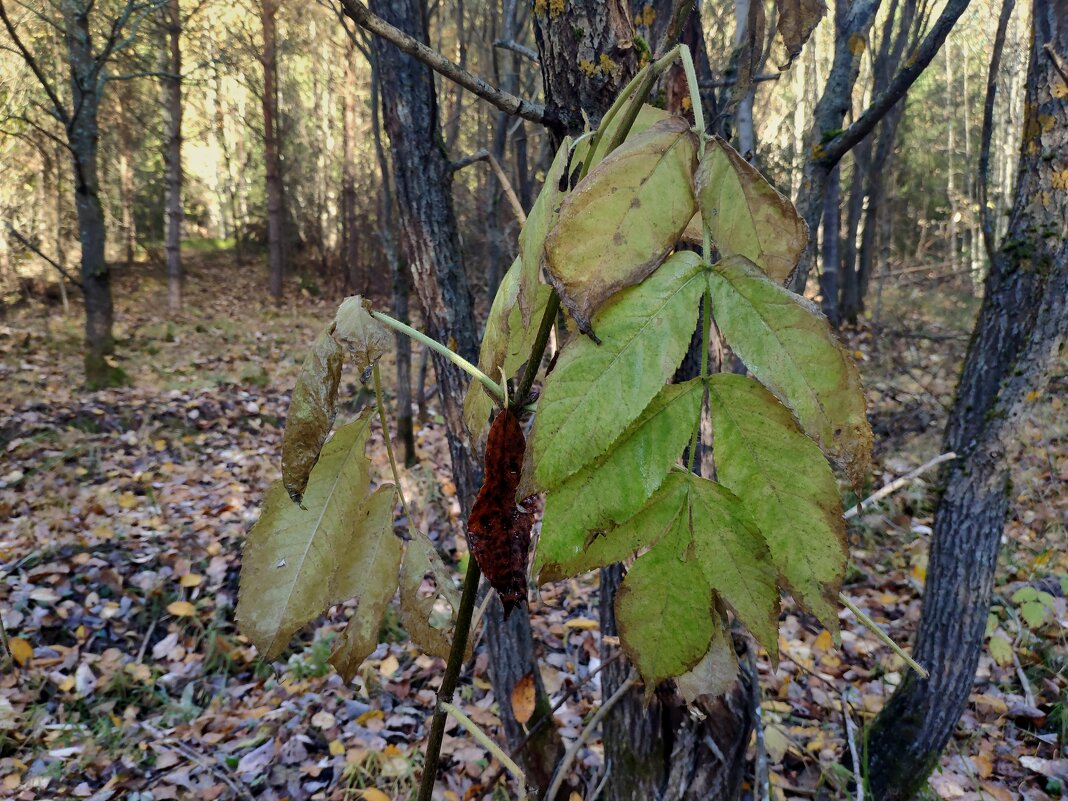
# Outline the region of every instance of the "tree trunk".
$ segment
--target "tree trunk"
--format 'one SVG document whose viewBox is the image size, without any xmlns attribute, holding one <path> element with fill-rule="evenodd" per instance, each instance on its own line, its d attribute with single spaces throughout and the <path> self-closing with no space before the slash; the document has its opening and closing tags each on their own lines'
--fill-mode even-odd
<svg viewBox="0 0 1068 801">
<path fill-rule="evenodd" d="M 868 740 L 870 785 L 877 801 L 907 801 L 922 785 L 951 736 L 969 695 L 983 642 L 1001 537 L 1010 498 L 1010 470 L 1028 397 L 1044 388 L 1048 373 L 1068 329 L 1068 193 L 1064 192 L 1056 165 L 1068 148 L 1068 94 L 1057 67 L 1068 63 L 1068 0 L 1034 0 L 1032 42 L 1026 92 L 1024 131 L 1014 204 L 1006 237 L 987 277 L 984 297 L 945 434 L 944 449 L 957 451 L 958 457 L 946 472 L 944 490 L 935 514 L 923 609 L 913 656 L 931 671 L 931 679 L 921 680 L 910 674 L 874 722 Z"/>
<path fill-rule="evenodd" d="M 346 52 L 344 85 L 343 90 L 343 149 L 344 157 L 342 171 L 342 270 L 345 286 L 352 292 L 359 286 L 359 279 L 357 221 L 357 198 L 355 176 L 356 144 L 356 115 L 357 93 L 355 67 L 356 49 L 351 40 Z M 384 173 L 381 180 L 386 181 Z"/>
<path fill-rule="evenodd" d="M 263 38 L 262 64 L 264 75 L 262 106 L 263 111 L 265 167 L 267 206 L 269 290 L 271 297 L 277 302 L 281 301 L 285 268 L 284 257 L 284 235 L 285 213 L 277 116 L 278 110 L 276 18 L 280 0 L 263 0 L 260 7 Z"/>
<path fill-rule="evenodd" d="M 134 179 L 132 163 L 132 156 L 134 149 L 132 123 L 129 117 L 129 93 L 127 85 L 120 89 L 118 97 L 119 123 L 119 164 L 120 196 L 122 220 L 121 227 L 124 240 L 124 259 L 127 269 L 133 265 L 136 245 L 136 229 L 134 217 Z"/>
<path fill-rule="evenodd" d="M 820 277 L 821 301 L 822 310 L 834 327 L 838 326 L 838 305 L 839 275 L 841 262 L 840 241 L 841 213 L 840 167 L 836 165 L 829 176 L 824 196 L 822 219 L 822 272 Z"/>
<path fill-rule="evenodd" d="M 79 111 L 73 116 L 68 135 L 72 163 L 81 255 L 80 270 L 86 309 L 86 341 L 85 364 L 87 385 L 93 389 L 121 382 L 122 373 L 109 365 L 106 358 L 115 352 L 113 330 L 114 315 L 109 267 L 105 259 L 106 226 L 104 212 L 99 193 L 98 164 L 98 147 L 99 143 L 98 112 L 102 85 L 97 75 L 90 42 L 89 9 L 84 3 L 63 3 L 63 9 L 71 82 L 72 106 Z"/>
<path fill-rule="evenodd" d="M 468 281 L 464 270 L 451 192 L 452 173 L 442 138 L 433 77 L 430 69 L 376 36 L 371 42 L 378 69 L 391 79 L 382 82 L 381 107 L 390 142 L 403 242 L 423 311 L 424 325 L 430 337 L 452 343 L 454 349 L 469 360 L 477 360 L 478 344 Z M 523 676 L 533 672 L 540 703 L 531 724 L 549 710 L 533 653 L 529 620 L 525 608 L 515 609 L 506 622 L 499 599 L 493 598 L 486 616 L 493 686 L 510 744 L 515 746 L 523 730 L 511 714 L 511 691 Z M 447 360 L 434 353 L 434 365 L 457 489 L 465 518 L 481 484 L 481 472 L 468 449 L 461 405 L 468 381 L 467 375 Z M 426 20 L 419 0 L 373 0 L 372 11 L 422 42 L 427 42 Z M 562 749 L 556 729 L 549 725 L 544 749 L 529 745 L 522 756 L 530 780 L 544 789 Z"/>
<path fill-rule="evenodd" d="M 183 113 L 181 92 L 182 80 L 181 41 L 182 22 L 179 0 L 168 0 L 165 11 L 168 52 L 166 75 L 164 82 L 166 118 L 165 146 L 166 192 L 166 253 L 168 284 L 168 308 L 173 312 L 181 311 L 183 277 L 181 257 L 181 245 L 183 210 L 182 195 L 183 174 L 182 159 L 182 117 Z"/>
<path fill-rule="evenodd" d="M 851 177 L 847 207 L 845 233 L 842 242 L 842 251 L 840 255 L 840 297 L 837 304 L 837 320 L 839 324 L 844 320 L 852 324 L 856 324 L 860 311 L 860 300 L 857 238 L 863 213 L 864 193 L 864 176 L 868 170 L 871 148 L 871 141 L 864 141 L 853 152 L 853 172 Z"/>
</svg>

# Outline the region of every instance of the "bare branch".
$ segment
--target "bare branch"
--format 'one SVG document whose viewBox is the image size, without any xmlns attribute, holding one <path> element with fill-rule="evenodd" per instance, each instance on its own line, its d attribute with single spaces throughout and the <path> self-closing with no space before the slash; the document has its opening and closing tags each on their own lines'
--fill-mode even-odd
<svg viewBox="0 0 1068 801">
<path fill-rule="evenodd" d="M 49 264 L 64 277 L 80 289 L 84 289 L 82 283 L 67 272 L 62 266 L 45 254 L 15 229 L 12 225 L 8 225 L 8 230 L 15 239 L 26 248 Z"/>
<path fill-rule="evenodd" d="M 438 73 L 469 90 L 502 111 L 542 125 L 549 123 L 544 106 L 517 97 L 494 87 L 486 81 L 462 68 L 439 53 L 374 14 L 359 0 L 340 0 L 345 13 L 361 27 L 391 42 L 404 52 L 422 62 Z"/>
<path fill-rule="evenodd" d="M 451 171 L 455 172 L 479 161 L 487 161 L 490 165 L 499 181 L 517 219 L 521 225 L 525 224 L 526 216 L 521 203 L 508 178 L 497 160 L 487 149 L 483 148 L 468 156 L 450 165 Z"/>
<path fill-rule="evenodd" d="M 1015 0 L 1004 0 L 995 37 L 987 79 L 987 87 L 984 107 L 977 175 L 977 186 L 980 226 L 989 261 L 993 264 L 996 250 L 995 233 L 995 221 L 988 205 L 990 152 L 993 127 L 993 116 L 997 87 L 997 78 L 1004 47 L 1008 23 L 1015 5 Z"/>
<path fill-rule="evenodd" d="M 538 53 L 534 50 L 512 39 L 499 39 L 493 43 L 494 47 L 512 51 L 530 60 L 536 65 L 540 65 L 540 61 Z"/>
<path fill-rule="evenodd" d="M 969 4 L 970 0 L 949 0 L 938 18 L 916 51 L 914 56 L 894 77 L 884 92 L 874 99 L 865 111 L 845 130 L 836 137 L 823 145 L 824 154 L 818 161 L 832 166 L 869 134 L 885 115 L 904 95 L 937 54 L 953 26 Z"/>
<path fill-rule="evenodd" d="M 693 8 L 695 0 L 676 0 L 673 4 L 672 13 L 667 25 L 662 33 L 654 51 L 654 59 L 662 56 L 677 43 L 682 30 Z"/>
<path fill-rule="evenodd" d="M 48 96 L 54 107 L 56 116 L 65 124 L 69 124 L 69 114 L 60 101 L 58 96 L 44 74 L 30 50 L 24 45 L 8 15 L 3 0 L 0 0 L 0 19 L 26 64 L 31 70 Z"/>
</svg>

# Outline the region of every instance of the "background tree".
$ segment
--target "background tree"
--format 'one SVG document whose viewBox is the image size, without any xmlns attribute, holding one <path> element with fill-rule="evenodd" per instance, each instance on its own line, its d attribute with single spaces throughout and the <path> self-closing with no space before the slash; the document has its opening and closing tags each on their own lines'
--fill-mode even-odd
<svg viewBox="0 0 1068 801">
<path fill-rule="evenodd" d="M 932 674 L 928 680 L 909 675 L 874 722 L 869 737 L 869 780 L 876 798 L 906 801 L 919 790 L 953 733 L 972 686 L 982 644 L 1009 499 L 1010 467 L 1026 405 L 1047 386 L 1048 374 L 1068 331 L 1068 198 L 1056 169 L 1068 147 L 1068 75 L 1061 65 L 1068 64 L 1068 5 L 1062 0 L 1035 0 L 1032 7 L 1033 32 L 1027 83 L 1024 128 L 1015 199 L 1006 237 L 992 256 L 984 296 L 945 433 L 944 448 L 959 455 L 947 469 L 934 524 L 922 615 L 914 655 Z M 996 45 L 992 73 L 996 72 L 1001 50 Z"/>
</svg>

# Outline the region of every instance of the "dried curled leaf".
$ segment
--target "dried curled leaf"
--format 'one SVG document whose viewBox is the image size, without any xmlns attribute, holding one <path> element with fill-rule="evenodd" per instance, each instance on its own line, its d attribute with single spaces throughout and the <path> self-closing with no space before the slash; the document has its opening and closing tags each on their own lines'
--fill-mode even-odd
<svg viewBox="0 0 1068 801">
<path fill-rule="evenodd" d="M 384 485 L 369 497 L 356 516 L 353 529 L 358 532 L 370 532 L 372 536 L 357 537 L 344 548 L 360 550 L 359 559 L 347 559 L 335 583 L 341 591 L 356 587 L 357 606 L 330 656 L 330 662 L 346 682 L 350 682 L 360 665 L 376 648 L 384 614 L 397 589 L 397 578 L 403 550 L 402 540 L 393 533 L 392 524 L 396 493 L 394 485 Z"/>
<path fill-rule="evenodd" d="M 703 658 L 688 672 L 676 678 L 676 686 L 683 699 L 690 705 L 705 699 L 721 696 L 729 691 L 737 678 L 738 664 L 731 636 L 718 615 L 715 620 L 711 645 Z"/>
<path fill-rule="evenodd" d="M 706 143 L 705 157 L 700 164 L 696 177 L 697 196 L 703 219 L 721 256 L 742 255 L 759 266 L 777 283 L 783 283 L 795 267 L 808 239 L 807 227 L 789 199 L 780 194 L 764 177 L 726 142 L 718 136 Z"/>
<path fill-rule="evenodd" d="M 515 606 L 526 598 L 526 571 L 531 529 L 534 521 L 534 514 L 515 500 L 525 452 L 525 440 L 518 417 L 508 408 L 498 413 L 491 426 L 486 447 L 484 482 L 469 516 L 468 527 L 470 548 L 481 570 L 500 596 L 507 617 Z"/>
<path fill-rule="evenodd" d="M 352 296 L 345 299 L 339 307 L 336 314 L 333 335 L 336 341 L 347 349 L 352 357 L 356 369 L 365 384 L 370 378 L 370 371 L 378 360 L 391 347 L 392 339 L 389 331 L 370 314 L 368 302 L 359 296 Z"/>
<path fill-rule="evenodd" d="M 304 362 L 292 394 L 283 437 L 282 456 L 282 481 L 293 503 L 300 503 L 312 469 L 315 465 L 335 419 L 337 398 L 343 361 L 343 352 L 327 329 L 318 336 Z"/>
<path fill-rule="evenodd" d="M 826 12 L 826 6 L 823 0 L 776 0 L 778 15 L 777 29 L 786 51 L 787 60 L 778 67 L 784 71 L 801 52 L 803 46 L 807 41 Z"/>
<path fill-rule="evenodd" d="M 692 181 L 697 159 L 696 138 L 683 118 L 670 118 L 631 138 L 600 162 L 562 203 L 559 219 L 545 241 L 546 264 L 550 280 L 582 331 L 590 331 L 590 316 L 612 295 L 643 280 L 665 259 L 696 210 Z"/>
<path fill-rule="evenodd" d="M 460 596 L 453 584 L 451 576 L 430 540 L 423 533 L 417 533 L 407 546 L 404 556 L 401 577 L 401 597 L 400 612 L 401 622 L 413 642 L 427 653 L 444 659 L 448 657 L 451 646 L 451 639 L 448 620 L 454 622 L 460 603 Z M 451 609 L 446 620 L 439 620 L 442 616 L 437 607 L 440 601 Z M 446 624 L 439 627 L 435 622 Z"/>
</svg>

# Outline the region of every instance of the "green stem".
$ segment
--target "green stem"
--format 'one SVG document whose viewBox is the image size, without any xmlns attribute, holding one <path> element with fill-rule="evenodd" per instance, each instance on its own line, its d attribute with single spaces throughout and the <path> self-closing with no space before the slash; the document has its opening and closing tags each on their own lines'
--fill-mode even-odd
<svg viewBox="0 0 1068 801">
<path fill-rule="evenodd" d="M 876 624 L 872 619 L 857 606 L 843 593 L 839 593 L 839 599 L 842 604 L 853 613 L 864 626 L 874 633 L 877 638 L 905 661 L 907 665 L 925 679 L 929 677 L 929 673 L 925 668 L 915 661 Z"/>
<path fill-rule="evenodd" d="M 441 685 L 437 693 L 438 704 L 434 714 L 428 739 L 420 788 L 417 801 L 431 801 L 439 762 L 447 715 L 444 705 L 450 702 L 455 692 L 464 660 L 481 572 L 473 555 L 469 560 L 455 626 L 454 635 Z"/>
<path fill-rule="evenodd" d="M 373 368 L 373 378 L 376 398 L 381 426 L 393 477 L 400 500 L 408 522 L 409 535 L 413 540 L 416 536 L 413 518 L 401 485 L 399 471 L 391 441 L 390 431 L 386 414 L 379 369 L 377 361 Z"/>
<path fill-rule="evenodd" d="M 460 725 L 472 735 L 476 741 L 489 751 L 517 780 L 521 788 L 521 798 L 525 798 L 526 777 L 521 769 L 503 750 L 499 745 L 495 742 L 459 709 L 451 703 L 441 702 L 440 706 L 446 712 L 454 717 Z"/>
<path fill-rule="evenodd" d="M 518 389 L 512 398 L 513 409 L 518 410 L 527 403 L 528 396 L 538 373 L 551 330 L 560 309 L 560 299 L 558 294 L 553 291 L 544 311 L 531 353 Z"/>
<path fill-rule="evenodd" d="M 686 77 L 692 106 L 694 114 L 695 127 L 702 145 L 705 132 L 705 124 L 696 72 L 691 53 L 687 45 L 679 45 L 677 49 Z"/>
<path fill-rule="evenodd" d="M 498 399 L 503 402 L 505 395 L 504 390 L 491 378 L 474 365 L 442 344 L 423 333 L 381 312 L 371 310 L 370 314 L 375 319 L 421 343 L 438 353 L 479 381 Z"/>
</svg>

